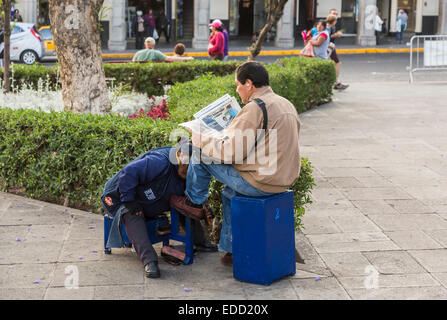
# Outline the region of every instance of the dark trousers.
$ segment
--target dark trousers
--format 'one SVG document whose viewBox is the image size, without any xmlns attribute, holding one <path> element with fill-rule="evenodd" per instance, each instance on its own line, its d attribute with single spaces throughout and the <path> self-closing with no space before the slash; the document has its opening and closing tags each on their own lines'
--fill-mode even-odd
<svg viewBox="0 0 447 320">
<path fill-rule="evenodd" d="M 170 42 L 170 38 L 168 30 L 168 27 L 164 27 L 166 28 L 162 28 L 158 29 L 158 31 L 159 39 L 157 40 L 161 39 L 162 34 L 164 33 L 167 42 Z"/>
<path fill-rule="evenodd" d="M 147 26 L 146 31 L 146 36 L 149 37 L 153 37 L 153 33 L 155 28 L 150 26 Z"/>
<path fill-rule="evenodd" d="M 382 32 L 376 31 L 375 30 L 376 40 L 377 45 L 379 45 L 381 42 Z"/>
<path fill-rule="evenodd" d="M 144 30 L 143 32 L 137 32 L 136 35 L 136 49 L 139 50 L 139 49 L 143 49 L 145 34 Z"/>
<path fill-rule="evenodd" d="M 146 226 L 146 218 L 143 216 L 138 216 L 134 214 L 125 213 L 123 216 L 123 220 L 125 225 L 125 230 L 135 249 L 140 260 L 144 266 L 150 262 L 158 261 L 158 256 L 149 238 Z M 194 240 L 194 245 L 203 244 L 206 240 L 206 238 L 200 221 L 191 220 Z M 184 219 L 180 218 L 180 222 L 184 225 Z M 148 218 L 153 218 L 153 216 L 149 216 Z"/>
<path fill-rule="evenodd" d="M 223 61 L 224 57 L 224 55 L 222 54 L 214 54 L 216 55 L 212 54 L 214 55 L 210 55 L 211 60 L 216 60 Z"/>
</svg>

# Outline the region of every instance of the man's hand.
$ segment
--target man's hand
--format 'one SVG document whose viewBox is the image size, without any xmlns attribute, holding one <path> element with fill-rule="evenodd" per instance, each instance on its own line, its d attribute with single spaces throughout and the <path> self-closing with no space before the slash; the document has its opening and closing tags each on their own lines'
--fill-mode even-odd
<svg viewBox="0 0 447 320">
<path fill-rule="evenodd" d="M 337 38 L 339 38 L 343 36 L 343 32 L 340 30 L 338 31 L 333 35 L 336 35 Z"/>
<path fill-rule="evenodd" d="M 133 202 L 128 202 L 124 203 L 125 207 L 128 211 L 128 213 L 137 215 L 138 216 L 142 216 L 143 214 L 143 209 L 140 204 L 136 201 L 131 201 Z"/>
</svg>

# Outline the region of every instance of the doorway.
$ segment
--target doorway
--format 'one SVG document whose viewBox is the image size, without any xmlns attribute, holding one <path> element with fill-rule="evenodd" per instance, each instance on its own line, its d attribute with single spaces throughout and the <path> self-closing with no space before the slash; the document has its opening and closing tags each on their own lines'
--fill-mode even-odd
<svg viewBox="0 0 447 320">
<path fill-rule="evenodd" d="M 298 0 L 297 6 L 298 4 L 299 6 L 299 22 L 298 31 L 303 30 L 310 30 L 313 26 L 315 22 L 316 11 L 316 7 L 315 0 Z"/>
<path fill-rule="evenodd" d="M 398 3 L 398 9 L 404 9 L 406 12 L 408 16 L 407 29 L 406 31 L 410 32 L 414 32 L 415 31 L 416 21 L 416 16 L 417 0 L 399 0 Z"/>
<path fill-rule="evenodd" d="M 37 22 L 39 27 L 44 26 L 50 25 L 49 12 L 49 7 L 48 0 L 39 0 L 38 3 L 38 15 Z"/>
<path fill-rule="evenodd" d="M 241 0 L 239 3 L 239 35 L 244 36 L 252 36 L 254 29 L 253 31 L 254 13 L 254 0 Z"/>
</svg>

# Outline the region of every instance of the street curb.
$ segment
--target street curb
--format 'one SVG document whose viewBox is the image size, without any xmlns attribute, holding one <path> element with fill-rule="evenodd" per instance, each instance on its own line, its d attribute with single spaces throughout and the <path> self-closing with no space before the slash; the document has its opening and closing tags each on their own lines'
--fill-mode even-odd
<svg viewBox="0 0 447 320">
<path fill-rule="evenodd" d="M 346 54 L 372 54 L 395 53 L 410 53 L 410 48 L 391 48 L 387 49 L 375 48 L 363 48 L 361 49 L 338 49 L 337 53 L 341 55 Z M 300 54 L 301 50 L 269 50 L 260 52 L 260 56 L 269 56 L 296 55 Z M 132 53 L 121 53 L 123 54 L 115 53 L 110 54 L 103 54 L 102 57 L 108 59 L 119 58 L 117 59 L 133 58 L 134 54 Z M 191 52 L 189 53 L 185 53 L 184 56 L 199 57 L 208 57 L 208 52 Z M 246 51 L 234 51 L 229 53 L 229 56 L 248 56 L 250 52 Z M 424 51 L 423 47 L 418 49 L 413 49 L 413 52 L 422 52 Z M 163 53 L 168 56 L 173 56 L 173 53 Z"/>
</svg>

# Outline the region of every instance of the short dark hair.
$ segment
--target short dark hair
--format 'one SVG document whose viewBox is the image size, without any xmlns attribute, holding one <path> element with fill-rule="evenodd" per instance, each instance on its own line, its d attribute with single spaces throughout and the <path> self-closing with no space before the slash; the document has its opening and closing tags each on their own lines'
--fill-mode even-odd
<svg viewBox="0 0 447 320">
<path fill-rule="evenodd" d="M 257 88 L 270 85 L 269 80 L 269 76 L 268 72 L 264 66 L 260 63 L 256 62 L 246 62 L 238 67 L 236 70 L 236 75 L 237 79 L 240 83 L 244 85 L 248 79 L 252 81 L 254 86 Z"/>
<path fill-rule="evenodd" d="M 318 25 L 318 24 L 322 24 L 322 25 L 325 29 L 327 26 L 327 22 L 324 20 L 319 20 L 317 23 L 317 27 Z"/>
<path fill-rule="evenodd" d="M 185 50 L 185 45 L 181 43 L 178 43 L 174 48 L 174 53 L 180 56 L 184 54 Z"/>
</svg>

